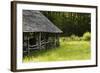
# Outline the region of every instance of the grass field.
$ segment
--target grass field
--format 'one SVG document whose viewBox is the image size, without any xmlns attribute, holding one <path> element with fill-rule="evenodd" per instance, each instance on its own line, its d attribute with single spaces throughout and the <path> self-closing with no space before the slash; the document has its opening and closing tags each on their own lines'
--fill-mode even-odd
<svg viewBox="0 0 100 73">
<path fill-rule="evenodd" d="M 83 60 L 90 59 L 91 55 L 90 54 L 91 50 L 90 49 L 90 45 L 89 41 L 63 41 L 61 38 L 60 41 L 60 47 L 47 50 L 34 51 L 30 53 L 32 54 L 30 56 L 26 56 L 23 58 L 23 62 L 35 62 L 50 61 L 57 61 L 72 60 Z"/>
</svg>

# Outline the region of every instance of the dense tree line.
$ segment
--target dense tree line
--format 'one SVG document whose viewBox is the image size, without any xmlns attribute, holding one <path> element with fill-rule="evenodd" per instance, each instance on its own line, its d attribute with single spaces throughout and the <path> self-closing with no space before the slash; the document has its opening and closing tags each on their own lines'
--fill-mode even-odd
<svg viewBox="0 0 100 73">
<path fill-rule="evenodd" d="M 43 14 L 53 23 L 64 32 L 63 33 L 62 35 L 65 36 L 63 35 L 68 36 L 69 36 L 73 34 L 77 35 L 78 36 L 82 36 L 83 34 L 83 33 L 87 32 L 91 32 L 91 14 L 89 13 L 82 13 L 68 12 L 58 12 L 46 11 L 42 11 Z"/>
</svg>

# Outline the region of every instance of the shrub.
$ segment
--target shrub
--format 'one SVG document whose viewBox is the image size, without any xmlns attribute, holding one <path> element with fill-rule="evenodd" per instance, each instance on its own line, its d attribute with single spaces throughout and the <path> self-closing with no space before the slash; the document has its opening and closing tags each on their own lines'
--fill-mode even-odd
<svg viewBox="0 0 100 73">
<path fill-rule="evenodd" d="M 80 41 L 80 37 L 79 37 L 75 35 L 72 35 L 70 36 L 71 40 L 76 41 Z"/>
<path fill-rule="evenodd" d="M 65 42 L 63 41 L 71 41 L 71 38 L 69 37 L 62 37 L 61 40 L 61 41 Z"/>
<path fill-rule="evenodd" d="M 81 40 L 80 37 L 76 36 L 74 40 L 79 41 Z"/>
<path fill-rule="evenodd" d="M 66 37 L 66 41 L 71 41 L 71 38 L 70 37 Z"/>
<path fill-rule="evenodd" d="M 89 32 L 85 32 L 83 35 L 82 39 L 86 41 L 90 41 L 91 37 L 91 33 Z"/>
<path fill-rule="evenodd" d="M 73 40 L 75 40 L 75 37 L 77 37 L 73 34 L 69 37 Z"/>
</svg>

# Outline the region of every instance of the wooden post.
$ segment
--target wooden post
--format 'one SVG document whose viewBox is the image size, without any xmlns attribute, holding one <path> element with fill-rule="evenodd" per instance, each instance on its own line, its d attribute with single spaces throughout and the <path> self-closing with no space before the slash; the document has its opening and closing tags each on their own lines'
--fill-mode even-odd
<svg viewBox="0 0 100 73">
<path fill-rule="evenodd" d="M 57 47 L 61 46 L 60 45 L 59 39 L 59 35 L 57 33 Z"/>
<path fill-rule="evenodd" d="M 39 34 L 39 47 L 41 50 L 41 31 Z"/>
<path fill-rule="evenodd" d="M 55 39 L 54 37 L 55 41 L 55 47 L 57 47 L 57 34 L 55 34 Z"/>
<path fill-rule="evenodd" d="M 43 49 L 46 49 L 46 34 L 44 32 L 44 42 L 45 42 L 44 46 L 45 48 Z"/>
<path fill-rule="evenodd" d="M 30 52 L 29 47 L 29 37 L 27 35 L 27 52 L 29 56 L 29 50 Z"/>
</svg>

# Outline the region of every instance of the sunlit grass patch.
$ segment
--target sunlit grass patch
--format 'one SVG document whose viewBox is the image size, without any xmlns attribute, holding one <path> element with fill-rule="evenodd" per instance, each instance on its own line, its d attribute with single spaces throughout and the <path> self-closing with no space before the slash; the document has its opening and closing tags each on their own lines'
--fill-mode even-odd
<svg viewBox="0 0 100 73">
<path fill-rule="evenodd" d="M 56 48 L 49 49 L 45 50 L 42 50 L 32 51 L 31 54 L 32 55 L 26 56 L 23 58 L 23 62 L 35 62 L 50 61 L 56 61 L 71 60 L 85 60 L 90 59 L 91 55 L 90 54 L 91 51 L 90 46 L 90 42 L 88 41 L 63 41 L 61 38 L 60 41 L 60 47 Z"/>
</svg>

